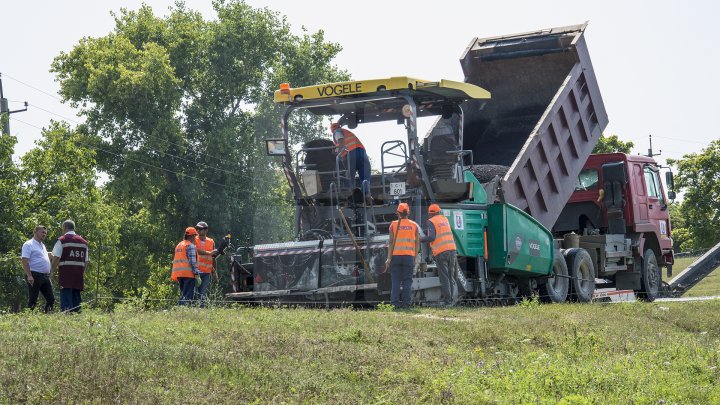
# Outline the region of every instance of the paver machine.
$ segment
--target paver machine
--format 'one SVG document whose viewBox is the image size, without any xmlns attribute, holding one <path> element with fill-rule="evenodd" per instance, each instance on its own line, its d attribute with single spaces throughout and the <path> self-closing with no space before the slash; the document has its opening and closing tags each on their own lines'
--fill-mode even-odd
<svg viewBox="0 0 720 405">
<path fill-rule="evenodd" d="M 519 297 L 535 293 L 552 302 L 564 302 L 569 296 L 587 300 L 590 272 L 576 259 L 582 249 L 566 248 L 549 232 L 574 190 L 576 179 L 608 121 L 583 37 L 584 25 L 499 37 L 473 40 L 461 60 L 467 83 L 444 80 L 434 82 L 405 77 L 326 84 L 296 88 L 285 85 L 275 92 L 275 102 L 284 107 L 281 138 L 266 140 L 268 153 L 279 157 L 295 201 L 295 235 L 289 235 L 288 242 L 253 246 L 253 258 L 242 266 L 253 274 L 253 289 L 229 294 L 239 300 L 371 303 L 388 300 L 389 287 L 382 272 L 388 249 L 388 228 L 399 202 L 408 202 L 413 220 L 424 226 L 428 204 L 438 203 L 451 224 L 459 259 L 458 281 L 465 302 L 492 303 L 514 302 Z M 351 130 L 370 123 L 387 122 L 395 137 L 385 129 L 374 137 L 384 137 L 368 188 L 349 179 L 341 154 L 334 153 L 331 139 L 320 139 L 305 143 L 296 152 L 288 142 L 292 130 L 290 116 L 300 110 L 333 119 Z M 440 284 L 426 245 L 417 259 L 430 265 L 419 265 L 412 287 L 415 303 L 434 303 L 440 299 Z M 424 140 L 417 136 L 417 119 L 432 116 L 436 121 Z M 570 280 L 581 280 L 573 290 Z M 369 145 L 366 133 L 358 137 Z"/>
</svg>

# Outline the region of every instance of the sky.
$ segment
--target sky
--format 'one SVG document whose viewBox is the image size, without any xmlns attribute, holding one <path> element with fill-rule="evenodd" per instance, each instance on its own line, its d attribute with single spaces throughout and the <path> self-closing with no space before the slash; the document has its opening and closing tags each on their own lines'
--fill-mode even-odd
<svg viewBox="0 0 720 405">
<path fill-rule="evenodd" d="M 472 38 L 496 36 L 589 22 L 585 37 L 610 122 L 604 133 L 636 144 L 632 152 L 646 154 L 649 146 L 648 135 L 652 134 L 654 153 L 663 152 L 655 158 L 663 165 L 666 158 L 681 158 L 684 154 L 699 152 L 713 140 L 720 138 L 719 102 L 720 86 L 720 25 L 715 21 L 720 14 L 720 2 L 706 1 L 541 1 L 428 1 L 398 2 L 367 0 L 362 2 L 247 0 L 254 7 L 267 7 L 286 16 L 295 32 L 324 30 L 327 40 L 340 43 L 344 48 L 334 62 L 357 79 L 408 76 L 431 80 L 463 80 L 459 59 Z M 30 150 L 52 118 L 76 123 L 82 121 L 69 105 L 61 103 L 54 75 L 49 72 L 51 61 L 61 52 L 67 52 L 84 37 L 100 37 L 112 31 L 114 22 L 110 12 L 122 8 L 137 9 L 143 2 L 109 0 L 37 1 L 0 2 L 0 34 L 3 39 L 0 57 L 3 90 L 12 110 L 23 108 L 24 100 L 30 104 L 28 111 L 11 115 L 11 133 L 18 138 L 15 158 Z M 215 18 L 211 2 L 207 0 L 186 0 L 187 7 L 200 11 L 209 19 Z M 158 15 L 166 15 L 173 1 L 145 0 Z M 419 126 L 421 136 L 429 124 Z M 380 153 L 370 152 L 371 158 Z"/>
</svg>

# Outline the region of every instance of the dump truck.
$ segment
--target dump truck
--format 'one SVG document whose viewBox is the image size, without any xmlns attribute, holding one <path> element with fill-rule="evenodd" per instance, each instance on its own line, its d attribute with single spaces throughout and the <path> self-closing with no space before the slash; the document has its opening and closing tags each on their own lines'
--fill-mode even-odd
<svg viewBox="0 0 720 405">
<path fill-rule="evenodd" d="M 234 260 L 243 270 L 245 283 L 228 296 L 240 300 L 268 300 L 290 302 L 371 304 L 389 300 L 390 281 L 383 271 L 388 249 L 388 229 L 400 201 L 411 206 L 411 218 L 423 226 L 429 204 L 438 203 L 450 221 L 458 252 L 458 281 L 465 303 L 486 304 L 509 303 L 534 293 L 547 302 L 591 301 L 597 286 L 633 290 L 652 301 L 661 289 L 660 268 L 673 265 L 666 195 L 659 180 L 657 164 L 650 159 L 620 154 L 590 156 L 608 120 L 583 34 L 586 24 L 512 35 L 472 40 L 460 60 L 466 81 L 429 81 L 406 77 L 332 83 L 294 88 L 284 83 L 274 94 L 276 104 L 285 108 L 281 121 L 282 137 L 266 140 L 267 154 L 278 156 L 295 201 L 295 233 L 289 242 L 256 245 L 249 256 Z M 359 185 L 348 175 L 347 164 L 329 139 L 312 140 L 291 153 L 291 115 L 299 110 L 330 118 L 351 129 L 374 122 L 396 123 L 404 138 L 390 137 L 380 147 L 380 166 L 367 184 Z M 440 301 L 440 282 L 426 245 L 422 248 L 412 286 L 414 302 L 431 304 Z M 417 136 L 417 119 L 432 116 L 437 120 L 423 140 Z M 648 184 L 655 185 L 651 196 Z"/>
</svg>

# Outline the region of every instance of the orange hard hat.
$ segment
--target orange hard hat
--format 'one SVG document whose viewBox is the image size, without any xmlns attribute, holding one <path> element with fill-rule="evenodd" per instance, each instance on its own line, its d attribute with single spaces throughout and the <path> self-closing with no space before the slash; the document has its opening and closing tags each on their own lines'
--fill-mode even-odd
<svg viewBox="0 0 720 405">
<path fill-rule="evenodd" d="M 436 214 L 440 212 L 440 208 L 438 204 L 437 204 L 434 203 L 429 206 L 428 211 L 429 214 Z"/>
<path fill-rule="evenodd" d="M 195 227 L 187 227 L 185 231 L 185 235 L 187 236 L 194 235 L 198 235 L 198 233 Z"/>
<path fill-rule="evenodd" d="M 330 127 L 331 131 L 335 131 L 337 129 L 341 127 L 339 123 L 335 122 L 334 122 L 330 124 Z"/>
<path fill-rule="evenodd" d="M 406 203 L 401 203 L 398 205 L 397 212 L 400 213 L 409 213 L 409 205 Z"/>
</svg>

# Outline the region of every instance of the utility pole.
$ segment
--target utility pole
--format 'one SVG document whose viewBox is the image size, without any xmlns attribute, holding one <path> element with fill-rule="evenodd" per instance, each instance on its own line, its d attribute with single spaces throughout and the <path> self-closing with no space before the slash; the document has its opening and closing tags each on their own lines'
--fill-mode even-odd
<svg viewBox="0 0 720 405">
<path fill-rule="evenodd" d="M 2 130 L 0 134 L 10 134 L 9 115 L 15 113 L 20 112 L 27 111 L 28 104 L 27 100 L 24 104 L 25 108 L 21 110 L 10 111 L 8 105 L 8 100 L 4 96 L 2 84 L 2 73 L 0 73 L 0 122 L 2 122 Z"/>
<path fill-rule="evenodd" d="M 652 142 L 652 136 L 650 133 L 649 137 L 649 141 L 650 147 L 649 145 L 648 153 L 646 156 L 651 158 L 655 156 L 661 155 L 662 151 L 660 149 L 658 153 L 653 153 Z"/>
</svg>

